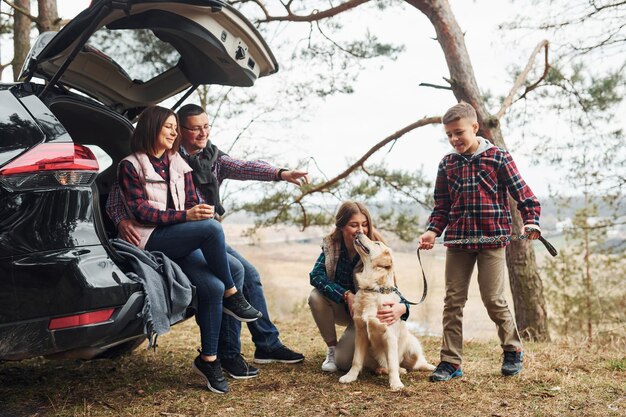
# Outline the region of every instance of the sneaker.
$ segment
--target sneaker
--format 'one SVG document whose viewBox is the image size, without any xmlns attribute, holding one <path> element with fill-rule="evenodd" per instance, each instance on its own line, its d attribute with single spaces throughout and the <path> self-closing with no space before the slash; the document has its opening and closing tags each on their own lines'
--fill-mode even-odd
<svg viewBox="0 0 626 417">
<path fill-rule="evenodd" d="M 502 375 L 507 376 L 513 376 L 518 374 L 522 369 L 522 363 L 523 353 L 520 349 L 520 351 L 504 351 L 504 356 L 501 371 Z"/>
<path fill-rule="evenodd" d="M 448 362 L 443 361 L 439 363 L 439 364 L 429 377 L 429 380 L 432 382 L 447 381 L 453 378 L 463 377 L 463 374 L 460 365 L 456 365 Z"/>
<path fill-rule="evenodd" d="M 249 304 L 240 291 L 228 297 L 223 299 L 223 312 L 230 315 L 243 322 L 252 322 L 262 317 L 262 313 L 257 310 Z"/>
<path fill-rule="evenodd" d="M 221 365 L 223 370 L 234 379 L 246 379 L 253 378 L 258 376 L 259 370 L 255 367 L 251 365 L 246 362 L 242 355 L 238 355 L 232 358 L 221 358 Z"/>
<path fill-rule="evenodd" d="M 227 382 L 222 371 L 220 360 L 218 359 L 212 362 L 206 362 L 198 355 L 195 359 L 192 365 L 193 370 L 207 381 L 207 386 L 210 391 L 221 394 L 229 392 Z"/>
<path fill-rule="evenodd" d="M 333 348 L 329 348 L 325 359 L 321 367 L 322 371 L 327 372 L 336 372 L 338 368 L 337 367 L 335 361 L 335 349 Z"/>
<path fill-rule="evenodd" d="M 285 346 L 282 346 L 272 351 L 268 351 L 263 349 L 257 348 L 254 355 L 254 362 L 262 364 L 277 362 L 290 364 L 302 362 L 305 358 L 301 353 L 298 353 L 290 349 Z"/>
</svg>

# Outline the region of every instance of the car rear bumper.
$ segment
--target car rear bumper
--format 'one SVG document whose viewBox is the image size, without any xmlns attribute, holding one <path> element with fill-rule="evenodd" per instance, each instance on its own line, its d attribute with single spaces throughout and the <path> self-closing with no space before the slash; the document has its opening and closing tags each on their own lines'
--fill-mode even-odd
<svg viewBox="0 0 626 417">
<path fill-rule="evenodd" d="M 143 314 L 144 294 L 140 291 L 131 294 L 126 303 L 121 306 L 116 306 L 113 314 L 109 320 L 100 323 L 53 330 L 49 329 L 50 320 L 55 317 L 47 317 L 19 322 L 4 324 L 0 324 L 0 360 L 20 360 L 38 356 L 48 356 L 83 359 L 91 359 L 111 347 L 134 338 L 142 337 L 144 333 Z"/>
</svg>

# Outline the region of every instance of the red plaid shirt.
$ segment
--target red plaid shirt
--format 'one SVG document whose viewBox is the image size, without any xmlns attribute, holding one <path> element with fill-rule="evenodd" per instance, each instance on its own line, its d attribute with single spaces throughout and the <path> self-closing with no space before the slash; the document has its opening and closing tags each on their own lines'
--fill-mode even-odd
<svg viewBox="0 0 626 417">
<path fill-rule="evenodd" d="M 264 161 L 259 160 L 253 161 L 242 160 L 233 158 L 227 155 L 223 155 L 216 160 L 212 167 L 214 173 L 220 185 L 224 179 L 244 180 L 275 181 L 279 169 Z M 106 204 L 106 211 L 116 227 L 123 220 L 130 218 L 125 212 L 120 198 L 118 185 L 114 184 L 111 189 Z M 191 177 L 191 185 L 195 191 L 191 174 L 185 175 L 186 189 L 187 194 L 189 190 L 189 180 Z M 133 177 L 137 177 L 132 163 L 130 168 Z M 151 157 L 150 161 L 159 164 L 156 158 Z M 162 170 L 163 166 L 155 168 Z M 183 153 L 185 149 L 181 147 Z"/>
<path fill-rule="evenodd" d="M 491 147 L 477 155 L 468 156 L 455 153 L 447 154 L 439 164 L 434 194 L 435 206 L 428 221 L 427 230 L 433 231 L 439 236 L 446 229 L 444 241 L 478 237 L 507 236 L 511 233 L 511 215 L 507 195 L 507 190 L 518 204 L 524 223 L 539 226 L 540 204 L 531 190 L 521 177 L 511 156 L 507 151 L 496 147 Z M 486 244 L 466 244 L 453 246 L 471 249 L 504 247 L 509 242 L 498 242 Z"/>
<path fill-rule="evenodd" d="M 121 161 L 119 168 L 119 186 L 122 194 L 129 208 L 139 222 L 148 224 L 161 225 L 186 222 L 186 211 L 178 211 L 172 208 L 174 205 L 168 192 L 168 210 L 159 210 L 151 206 L 147 200 L 144 187 L 133 165 L 130 161 Z M 185 174 L 184 178 L 185 184 L 185 209 L 189 209 L 198 204 L 198 200 L 196 194 L 191 172 Z M 161 159 L 148 155 L 150 161 L 155 170 L 165 181 L 169 183 L 169 160 L 166 152 Z M 118 216 L 116 224 L 124 218 L 129 218 L 126 216 Z M 117 202 L 117 207 L 120 211 L 122 205 Z"/>
</svg>

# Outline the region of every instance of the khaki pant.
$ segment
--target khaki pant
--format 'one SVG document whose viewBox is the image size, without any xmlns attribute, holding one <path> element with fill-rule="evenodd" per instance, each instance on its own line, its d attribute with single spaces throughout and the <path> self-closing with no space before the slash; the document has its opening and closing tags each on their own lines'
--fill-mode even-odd
<svg viewBox="0 0 626 417">
<path fill-rule="evenodd" d="M 351 367 L 355 346 L 355 336 L 354 323 L 344 303 L 338 304 L 328 299 L 318 289 L 313 289 L 310 294 L 308 301 L 312 314 L 322 337 L 326 344 L 330 346 L 336 343 L 335 354 L 335 362 L 338 368 L 342 370 L 347 370 Z M 335 325 L 347 327 L 338 342 Z"/>
<path fill-rule="evenodd" d="M 506 265 L 505 254 L 505 247 L 494 249 L 482 249 L 472 250 L 452 248 L 447 248 L 446 259 L 445 276 L 446 294 L 444 302 L 443 321 L 443 342 L 441 352 L 441 360 L 455 364 L 462 364 L 463 332 L 462 328 L 463 318 L 463 309 L 466 303 L 471 276 L 476 262 L 478 266 L 478 282 L 482 300 L 487 310 L 489 316 L 496 325 L 502 349 L 506 351 L 514 351 L 523 348 L 514 319 L 508 307 L 504 295 L 505 281 L 504 269 Z"/>
</svg>

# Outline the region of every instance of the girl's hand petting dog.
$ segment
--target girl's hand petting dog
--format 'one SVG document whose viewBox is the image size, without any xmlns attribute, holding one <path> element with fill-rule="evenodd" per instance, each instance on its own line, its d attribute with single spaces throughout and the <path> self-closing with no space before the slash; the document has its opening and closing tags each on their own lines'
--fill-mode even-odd
<svg viewBox="0 0 626 417">
<path fill-rule="evenodd" d="M 406 312 L 406 304 L 391 301 L 383 304 L 382 308 L 378 310 L 377 314 L 377 318 L 383 323 L 387 325 L 391 325 L 400 319 Z"/>
</svg>

